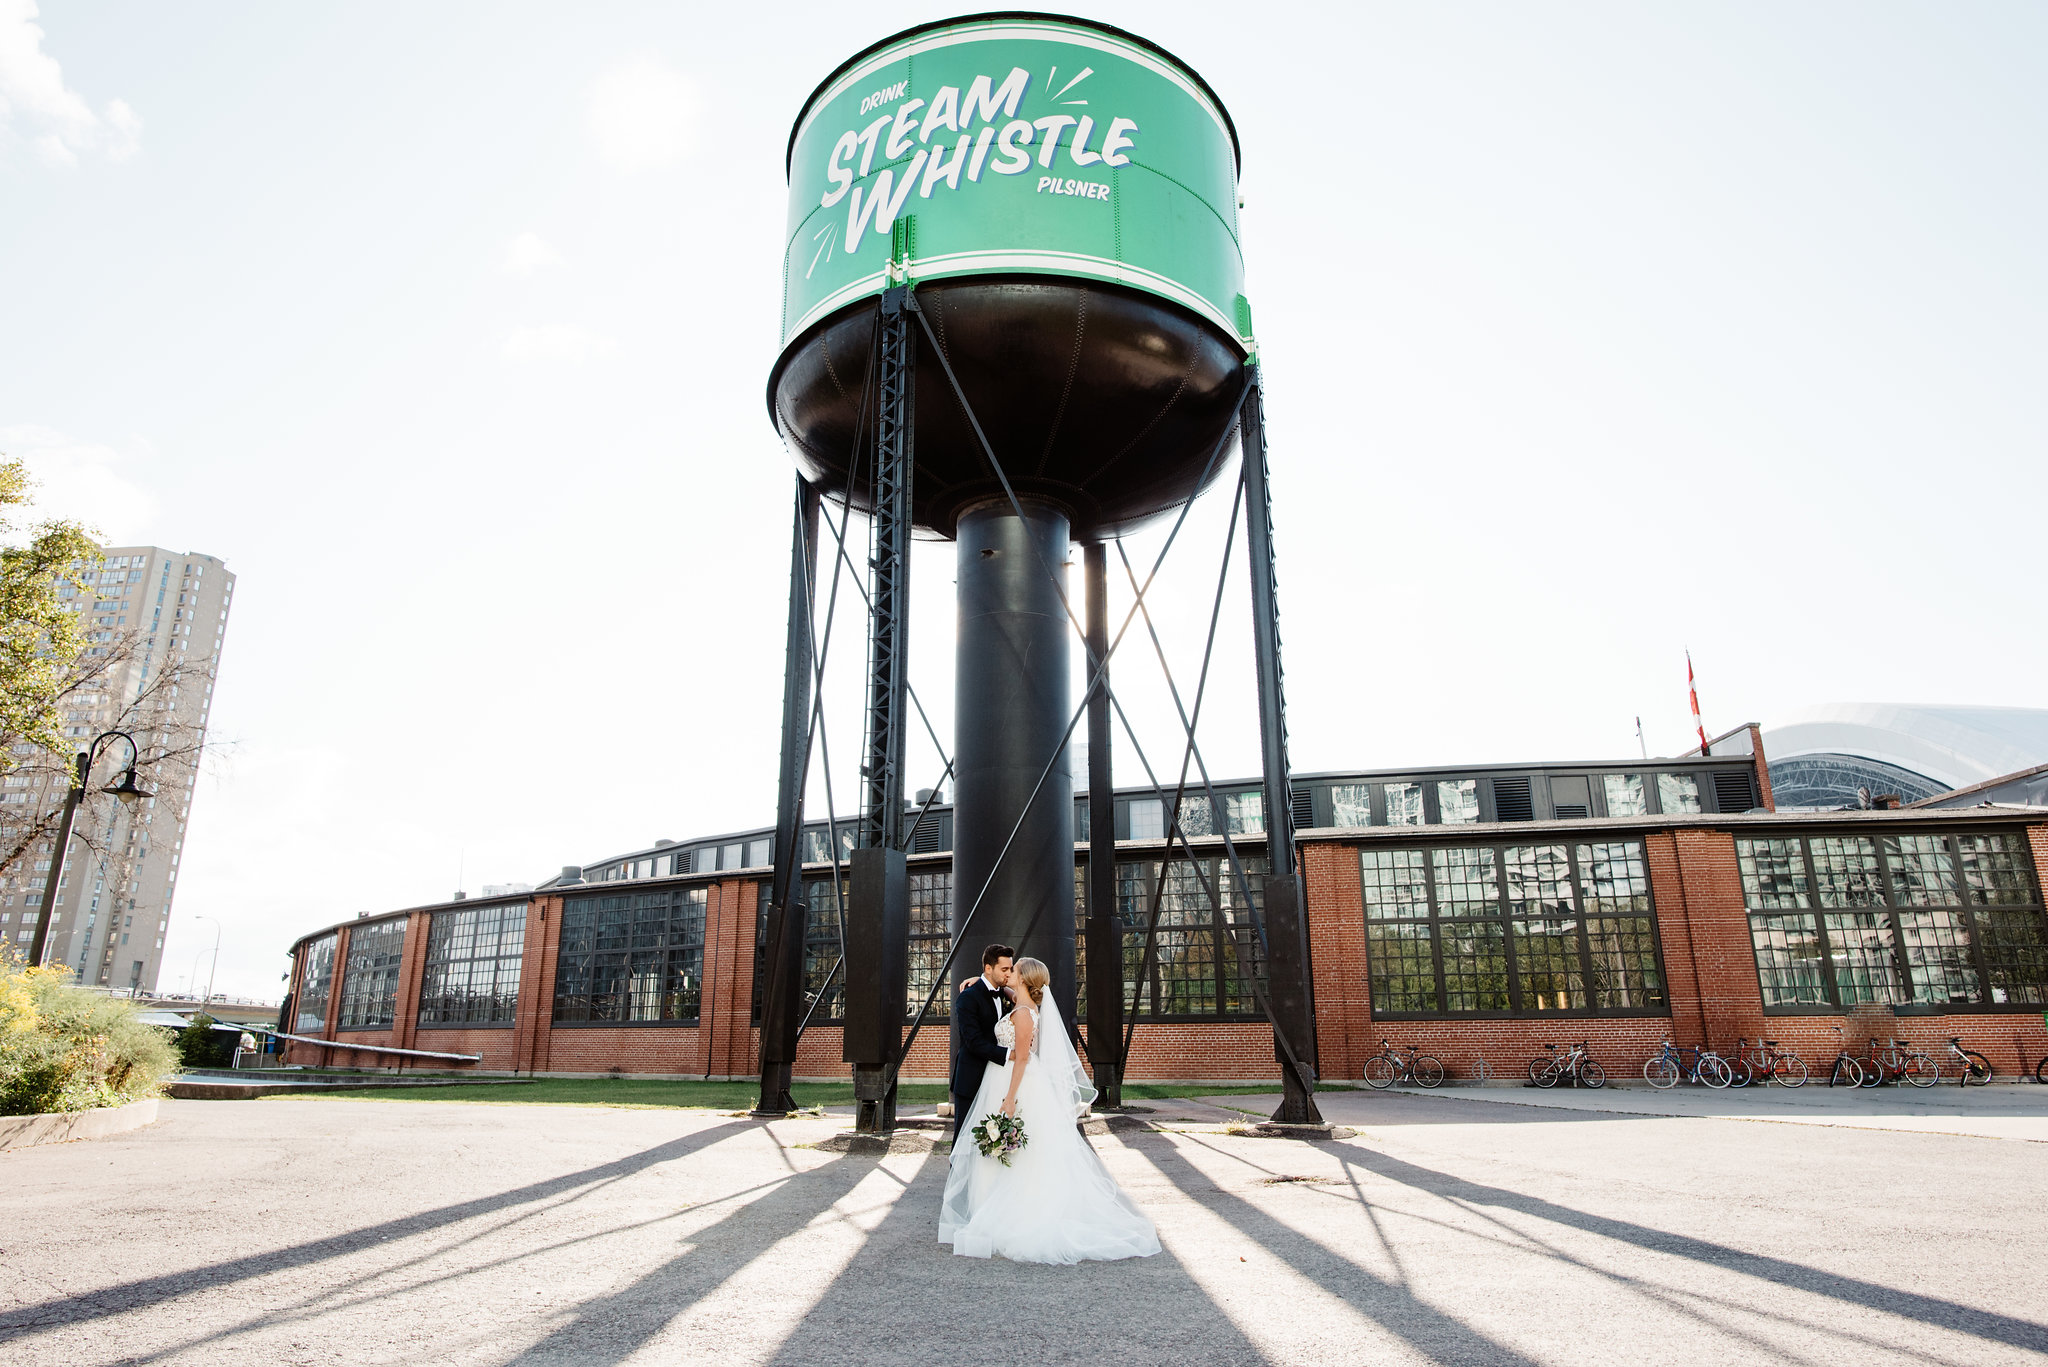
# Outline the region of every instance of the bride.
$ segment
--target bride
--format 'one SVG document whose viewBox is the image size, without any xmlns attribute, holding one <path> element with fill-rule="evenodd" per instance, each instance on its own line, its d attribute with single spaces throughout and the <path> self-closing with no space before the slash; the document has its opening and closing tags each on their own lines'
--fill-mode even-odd
<svg viewBox="0 0 2048 1367">
<path fill-rule="evenodd" d="M 1047 988 L 1050 973 L 1043 962 L 1028 957 L 1015 961 L 1018 1006 L 995 1025 L 997 1041 L 1011 1051 L 1009 1067 L 989 1065 L 953 1150 L 938 1231 L 938 1242 L 952 1245 L 956 1254 L 978 1257 L 1001 1255 L 1014 1261 L 1068 1264 L 1157 1254 L 1161 1247 L 1153 1224 L 1120 1189 L 1075 1123 L 1095 1097 Z M 971 1132 L 975 1124 L 998 1111 L 1023 1119 L 1027 1142 L 1007 1166 L 981 1154 Z"/>
</svg>

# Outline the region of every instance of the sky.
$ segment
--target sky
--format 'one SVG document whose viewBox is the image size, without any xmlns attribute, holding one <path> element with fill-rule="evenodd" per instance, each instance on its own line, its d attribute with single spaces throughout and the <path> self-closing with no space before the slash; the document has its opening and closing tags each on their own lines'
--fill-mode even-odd
<svg viewBox="0 0 2048 1367">
<path fill-rule="evenodd" d="M 804 98 L 844 57 L 947 10 L 915 5 L 0 3 L 0 450 L 30 462 L 47 512 L 85 518 L 109 540 L 216 554 L 239 578 L 160 987 L 208 972 L 219 918 L 218 989 L 276 999 L 290 942 L 320 925 L 772 819 L 792 474 L 762 397 L 778 341 L 784 140 Z M 2048 652 L 2037 583 L 2048 427 L 2048 9 L 2026 3 L 1215 5 L 1093 4 L 1087 15 L 1147 36 L 1203 74 L 1231 111 L 1243 145 L 1244 250 L 1266 381 L 1291 744 L 1297 770 L 1626 756 L 1684 749 L 1688 649 L 1710 733 L 1839 700 L 2040 706 Z M 1162 641 L 1184 688 L 1198 669 L 1229 508 L 1221 493 L 1199 504 L 1152 597 Z M 1223 611 L 1201 742 L 1216 777 L 1257 771 L 1242 563 Z M 951 741 L 951 546 L 921 542 L 913 573 L 912 682 Z M 1139 637 L 1114 666 L 1148 758 L 1171 779 L 1179 757 L 1172 705 Z M 831 779 L 847 809 L 859 736 L 850 626 L 828 682 Z M 1118 782 L 1145 776 L 1120 736 Z"/>
</svg>

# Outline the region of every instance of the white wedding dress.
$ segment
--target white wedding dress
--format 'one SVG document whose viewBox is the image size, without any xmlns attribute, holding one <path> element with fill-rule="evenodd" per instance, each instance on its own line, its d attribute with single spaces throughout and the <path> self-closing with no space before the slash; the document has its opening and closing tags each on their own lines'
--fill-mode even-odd
<svg viewBox="0 0 2048 1367">
<path fill-rule="evenodd" d="M 1066 1264 L 1158 1254 L 1161 1248 L 1154 1225 L 1121 1190 L 1076 1124 L 1096 1095 L 1073 1049 L 1050 994 L 1038 1016 L 1030 1058 L 1018 1091 L 1018 1112 L 1028 1141 L 1007 1166 L 980 1153 L 971 1131 L 984 1117 L 1000 1111 L 1009 1088 L 1012 1065 L 989 1065 L 953 1150 L 938 1231 L 938 1242 L 952 1245 L 956 1254 L 983 1258 L 999 1255 L 1018 1262 Z M 997 1042 L 1014 1049 L 1014 1011 L 996 1026 Z"/>
</svg>

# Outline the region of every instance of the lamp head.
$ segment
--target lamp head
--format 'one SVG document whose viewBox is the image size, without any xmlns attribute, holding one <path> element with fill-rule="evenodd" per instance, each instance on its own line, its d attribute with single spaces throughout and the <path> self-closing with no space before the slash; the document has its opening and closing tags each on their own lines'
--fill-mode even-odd
<svg viewBox="0 0 2048 1367">
<path fill-rule="evenodd" d="M 138 784 L 136 771 L 131 767 L 123 775 L 119 784 L 104 790 L 116 796 L 124 805 L 132 805 L 138 800 L 152 795 Z"/>
</svg>

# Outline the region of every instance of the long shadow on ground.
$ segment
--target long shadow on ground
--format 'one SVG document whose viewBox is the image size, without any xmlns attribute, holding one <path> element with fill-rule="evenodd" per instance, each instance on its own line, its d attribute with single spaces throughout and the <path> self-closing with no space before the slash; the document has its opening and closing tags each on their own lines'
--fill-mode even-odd
<svg viewBox="0 0 2048 1367">
<path fill-rule="evenodd" d="M 37 1331 L 147 1309 L 182 1296 L 359 1253 L 395 1238 L 418 1234 L 624 1178 L 644 1169 L 686 1157 L 754 1126 L 745 1122 L 727 1122 L 601 1165 L 529 1185 L 289 1247 L 133 1281 L 21 1308 L 0 1319 L 0 1342 Z"/>
</svg>

